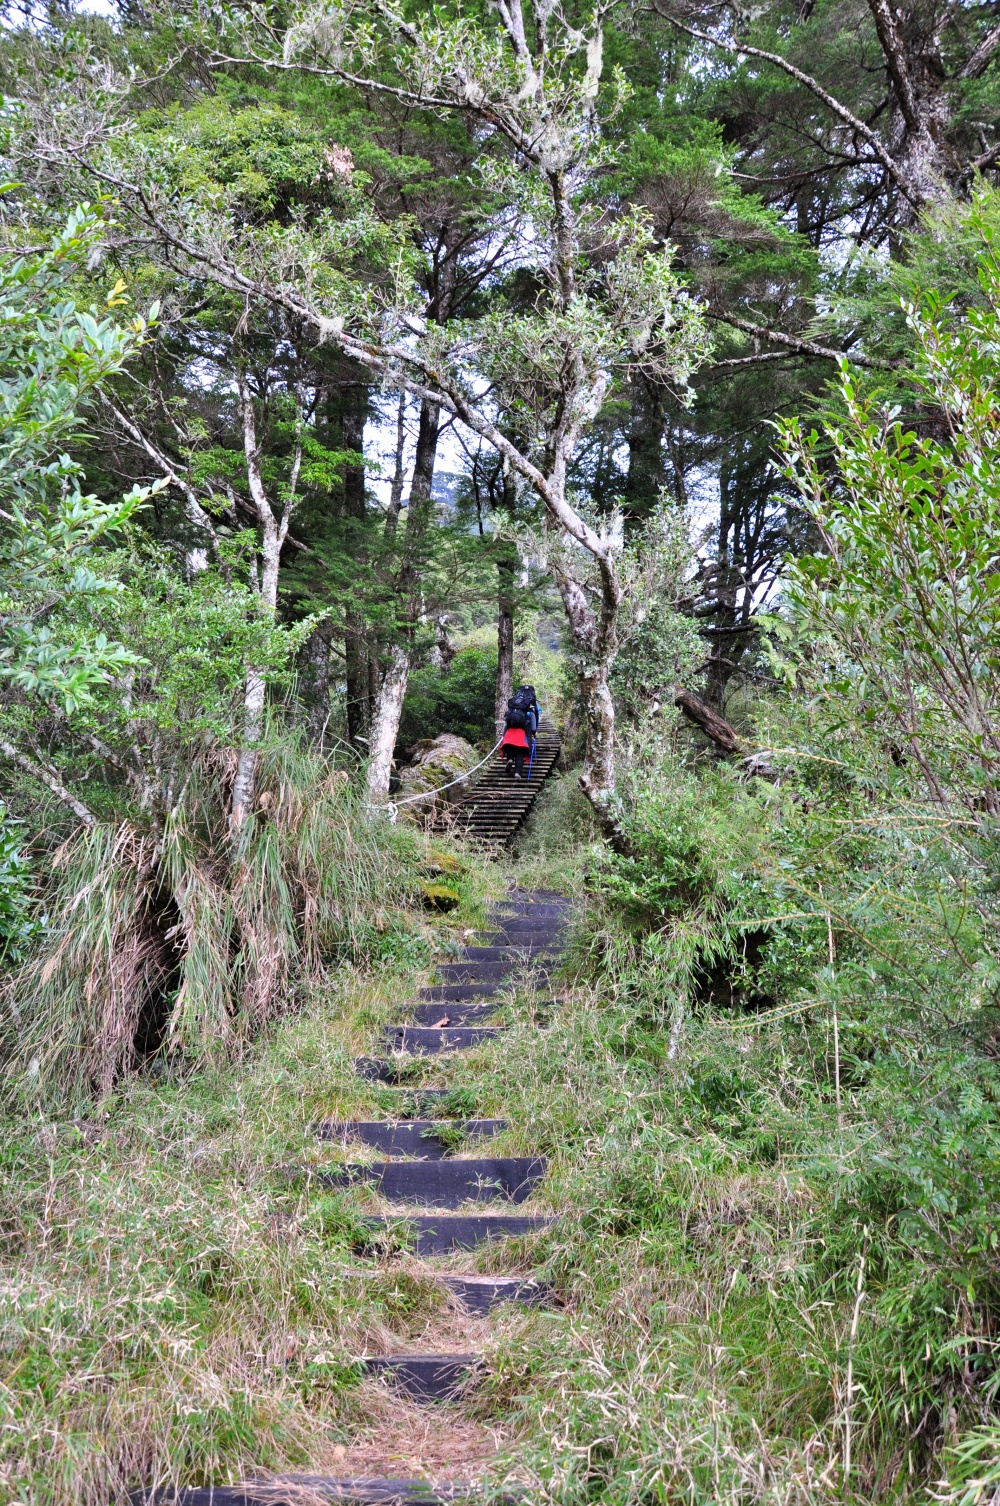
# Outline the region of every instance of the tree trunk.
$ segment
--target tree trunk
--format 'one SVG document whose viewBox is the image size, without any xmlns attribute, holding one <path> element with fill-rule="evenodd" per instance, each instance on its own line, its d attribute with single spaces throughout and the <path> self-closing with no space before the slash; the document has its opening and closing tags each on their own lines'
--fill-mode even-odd
<svg viewBox="0 0 1000 1506">
<path fill-rule="evenodd" d="M 264 673 L 257 665 L 248 667 L 245 686 L 242 746 L 239 753 L 231 803 L 231 825 L 235 829 L 241 826 L 252 805 L 263 725 L 266 688 Z M 260 599 L 271 616 L 276 612 L 280 555 L 283 539 L 273 513 L 260 485 L 259 490 L 263 503 L 257 502 L 262 534 L 260 586 Z M 251 481 L 252 495 L 257 490 Z"/>
<path fill-rule="evenodd" d="M 374 799 L 382 799 L 388 794 L 393 756 L 410 669 L 409 657 L 401 645 L 395 645 L 391 651 L 390 661 L 382 677 L 376 709 L 371 728 L 370 741 L 370 757 L 367 780 L 369 794 Z"/>
<path fill-rule="evenodd" d="M 615 707 L 608 683 L 610 663 L 606 661 L 593 664 L 579 674 L 578 681 L 585 714 L 585 752 L 579 780 L 580 787 L 592 807 L 601 830 L 616 852 L 626 855 L 630 849 L 627 839 L 619 824 L 615 810 L 616 784 L 615 753 Z"/>
<path fill-rule="evenodd" d="M 352 605 L 345 612 L 346 708 L 347 736 L 352 747 L 358 747 L 370 729 L 373 711 L 369 693 L 369 647 L 363 614 Z M 367 389 L 351 387 L 341 418 L 341 436 L 344 449 L 363 454 L 364 430 L 367 413 Z M 363 548 L 362 534 L 366 518 L 365 470 L 363 465 L 351 464 L 344 469 L 344 513 L 357 525 L 358 537 L 355 545 L 360 552 Z"/>
<path fill-rule="evenodd" d="M 572 557 L 568 551 L 550 561 L 568 621 L 575 653 L 578 694 L 585 718 L 585 749 L 579 784 L 594 813 L 600 829 L 617 853 L 629 855 L 630 844 L 618 821 L 616 809 L 615 710 L 608 680 L 617 650 L 617 625 L 622 591 L 613 559 L 607 554 L 600 563 L 600 603 L 596 612 L 582 583 L 574 576 Z"/>
<path fill-rule="evenodd" d="M 437 615 L 436 622 L 437 636 L 434 648 L 435 661 L 440 666 L 442 673 L 447 674 L 457 651 L 449 636 L 448 625 L 451 619 L 451 614 L 445 612 Z"/>
<path fill-rule="evenodd" d="M 331 642 L 329 623 L 324 623 L 315 629 L 306 643 L 308 706 L 306 724 L 310 739 L 316 746 L 322 746 L 330 714 L 330 664 Z"/>
<path fill-rule="evenodd" d="M 397 598 L 403 619 L 400 628 L 401 641 L 391 646 L 388 662 L 382 676 L 369 744 L 368 790 L 373 799 L 383 799 L 388 795 L 392 760 L 411 664 L 412 644 L 419 613 L 419 556 L 431 516 L 433 478 L 439 430 L 439 408 L 424 401 L 421 407 L 418 435 L 410 493 L 403 555 L 397 579 Z"/>
<path fill-rule="evenodd" d="M 407 530 L 406 551 L 414 563 L 417 549 L 421 546 L 430 520 L 432 489 L 440 422 L 440 411 L 438 406 L 425 400 L 421 405 L 409 500 Z"/>
<path fill-rule="evenodd" d="M 248 486 L 261 531 L 259 592 L 262 604 L 271 618 L 276 614 L 281 553 L 293 511 L 302 453 L 301 436 L 299 432 L 288 495 L 279 520 L 272 507 L 263 482 L 252 397 L 245 372 L 241 370 L 237 376 L 243 426 Z M 239 752 L 230 808 L 231 830 L 238 831 L 252 806 L 263 725 L 266 688 L 264 672 L 259 666 L 249 665 L 246 676 L 242 746 Z"/>
<path fill-rule="evenodd" d="M 263 729 L 263 717 L 265 701 L 265 677 L 259 669 L 252 667 L 247 672 L 244 698 L 243 743 L 239 753 L 231 800 L 231 824 L 234 829 L 242 825 L 252 805 L 259 754 L 259 744 Z"/>
<path fill-rule="evenodd" d="M 631 411 L 628 433 L 628 467 L 622 497 L 622 506 L 627 528 L 645 523 L 659 504 L 661 494 L 667 483 L 667 469 L 664 448 L 664 410 L 662 393 L 644 377 L 640 376 L 632 382 L 629 392 Z"/>
<path fill-rule="evenodd" d="M 395 537 L 402 501 L 404 480 L 406 393 L 400 393 L 398 401 L 394 469 L 384 527 L 385 539 L 390 540 Z"/>
<path fill-rule="evenodd" d="M 738 751 L 740 746 L 738 735 L 733 727 L 704 702 L 690 692 L 683 689 L 675 698 L 674 704 L 713 742 L 723 751 L 730 754 Z"/>
<path fill-rule="evenodd" d="M 498 566 L 497 668 L 495 698 L 495 727 L 497 740 L 501 738 L 504 732 L 506 707 L 513 692 L 514 666 L 514 565 L 508 561 L 501 561 Z"/>
</svg>

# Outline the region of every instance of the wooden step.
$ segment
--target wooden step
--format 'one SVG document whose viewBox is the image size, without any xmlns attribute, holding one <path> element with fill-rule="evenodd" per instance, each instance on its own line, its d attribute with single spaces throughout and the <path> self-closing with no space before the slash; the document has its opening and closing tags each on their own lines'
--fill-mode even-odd
<svg viewBox="0 0 1000 1506">
<path fill-rule="evenodd" d="M 505 940 L 498 944 L 475 945 L 464 948 L 461 954 L 461 961 L 509 961 L 516 967 L 523 967 L 526 958 L 533 958 L 540 955 L 553 955 L 557 949 L 548 938 L 540 940 L 526 938 L 520 945 Z"/>
<path fill-rule="evenodd" d="M 350 1163 L 320 1172 L 314 1179 L 322 1185 L 332 1187 L 370 1185 L 390 1202 L 411 1203 L 438 1208 L 459 1208 L 465 1201 L 484 1202 L 505 1201 L 515 1204 L 527 1201 L 545 1175 L 546 1163 L 543 1157 L 491 1157 L 388 1161 L 374 1164 Z"/>
<path fill-rule="evenodd" d="M 502 985 L 499 981 L 494 980 L 484 984 L 470 983 L 440 985 L 422 988 L 419 992 L 419 998 L 423 1000 L 445 1002 L 465 1002 L 496 997 Z"/>
<path fill-rule="evenodd" d="M 382 1083 L 389 1085 L 399 1085 L 399 1063 L 381 1058 L 367 1057 L 355 1058 L 354 1066 L 357 1076 L 369 1082 Z"/>
<path fill-rule="evenodd" d="M 453 1050 L 468 1050 L 504 1034 L 502 1027 L 476 1025 L 437 1028 L 405 1024 L 387 1027 L 382 1034 L 386 1049 L 412 1055 L 434 1055 Z"/>
<path fill-rule="evenodd" d="M 525 1306 L 544 1306 L 550 1300 L 551 1290 L 543 1283 L 528 1278 L 481 1275 L 447 1275 L 440 1278 L 441 1282 L 470 1313 L 485 1314 L 506 1301 Z"/>
<path fill-rule="evenodd" d="M 404 1121 L 325 1121 L 315 1126 L 319 1138 L 326 1141 L 342 1141 L 369 1146 L 383 1152 L 388 1156 L 406 1156 L 426 1160 L 439 1160 L 453 1153 L 449 1144 L 440 1138 L 440 1131 L 446 1128 L 450 1136 L 457 1128 L 467 1141 L 494 1137 L 508 1127 L 506 1121 L 495 1119 L 468 1120 L 460 1122 L 411 1119 Z"/>
<path fill-rule="evenodd" d="M 490 962 L 459 962 L 438 964 L 435 969 L 436 974 L 441 980 L 442 984 L 477 983 L 499 983 L 509 978 L 514 974 L 523 970 L 524 964 L 513 957 L 502 961 Z"/>
<path fill-rule="evenodd" d="M 497 920 L 504 923 L 509 920 L 563 921 L 570 912 L 564 907 L 548 902 L 539 902 L 529 907 L 522 903 L 503 907 L 503 912 L 497 914 Z"/>
<path fill-rule="evenodd" d="M 473 1249 L 485 1244 L 508 1238 L 519 1238 L 542 1232 L 552 1226 L 554 1219 L 549 1217 L 506 1214 L 472 1215 L 435 1214 L 405 1217 L 374 1217 L 363 1220 L 374 1242 L 380 1238 L 404 1239 L 416 1255 L 423 1256 L 445 1255 L 460 1249 Z"/>
<path fill-rule="evenodd" d="M 480 1363 L 476 1355 L 466 1354 L 432 1355 L 404 1355 L 367 1356 L 359 1362 L 368 1374 L 386 1379 L 405 1394 L 420 1400 L 450 1401 L 456 1399 L 463 1386 Z"/>
<path fill-rule="evenodd" d="M 452 1003 L 431 1001 L 414 1005 L 411 1011 L 413 1023 L 432 1027 L 446 1025 L 453 1026 L 478 1024 L 494 1016 L 504 1006 L 499 1002 L 482 1002 Z"/>
<path fill-rule="evenodd" d="M 525 974 L 529 970 L 523 958 L 513 956 L 508 960 L 494 962 L 463 962 L 437 965 L 436 972 L 442 979 L 442 984 L 481 983 L 499 983 L 516 976 Z M 544 972 L 543 968 L 530 967 L 532 974 L 540 974 Z"/>
<path fill-rule="evenodd" d="M 461 1482 L 436 1482 L 433 1486 L 427 1481 L 384 1477 L 344 1478 L 309 1475 L 285 1475 L 280 1477 L 232 1485 L 204 1486 L 182 1488 L 164 1487 L 133 1492 L 129 1498 L 133 1506 L 299 1506 L 317 1499 L 345 1506 L 450 1506 L 482 1498 L 474 1485 Z M 509 1493 L 499 1500 L 513 1503 L 520 1498 L 515 1494 Z"/>
<path fill-rule="evenodd" d="M 551 934 L 561 938 L 569 924 L 569 917 L 562 915 L 500 914 L 493 911 L 487 924 L 479 934 L 482 935 L 491 930 L 500 931 L 513 937 Z"/>
</svg>

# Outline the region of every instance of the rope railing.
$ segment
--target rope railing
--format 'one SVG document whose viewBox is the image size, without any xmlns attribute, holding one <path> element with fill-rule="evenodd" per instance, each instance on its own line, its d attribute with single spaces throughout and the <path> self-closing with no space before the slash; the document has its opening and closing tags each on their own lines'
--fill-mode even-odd
<svg viewBox="0 0 1000 1506">
<path fill-rule="evenodd" d="M 467 780 L 488 762 L 491 757 L 497 752 L 503 742 L 503 736 L 501 736 L 483 759 L 471 769 L 435 789 L 427 790 L 375 808 L 385 811 L 391 823 L 395 823 L 399 807 L 429 798 Z"/>
</svg>

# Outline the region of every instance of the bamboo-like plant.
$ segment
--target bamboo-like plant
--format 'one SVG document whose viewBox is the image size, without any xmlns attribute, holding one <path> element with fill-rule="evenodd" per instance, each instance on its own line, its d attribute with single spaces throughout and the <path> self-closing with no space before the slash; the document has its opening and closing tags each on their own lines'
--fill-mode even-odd
<svg viewBox="0 0 1000 1506">
<path fill-rule="evenodd" d="M 806 646 L 797 666 L 834 713 L 880 728 L 897 759 L 913 758 L 936 805 L 958 817 L 992 821 L 1000 811 L 1000 462 L 996 353 L 1000 339 L 1000 254 L 989 218 L 974 212 L 984 242 L 979 273 L 984 305 L 957 322 L 933 292 L 904 308 L 917 348 L 911 376 L 912 408 L 884 410 L 861 393 L 856 377 L 845 362 L 839 384 L 840 410 L 827 419 L 822 436 L 791 419 L 781 427 L 788 474 L 822 534 L 826 552 L 798 563 L 787 586 L 793 622 Z"/>
</svg>

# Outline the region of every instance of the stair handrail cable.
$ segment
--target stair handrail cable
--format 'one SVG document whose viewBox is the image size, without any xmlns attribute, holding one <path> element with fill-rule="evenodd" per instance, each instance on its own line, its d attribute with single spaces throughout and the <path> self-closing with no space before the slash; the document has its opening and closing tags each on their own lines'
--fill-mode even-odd
<svg viewBox="0 0 1000 1506">
<path fill-rule="evenodd" d="M 424 800 L 468 779 L 482 767 L 498 750 L 503 742 L 503 736 L 501 736 L 483 759 L 472 768 L 446 783 L 434 789 L 423 791 L 394 802 L 387 802 L 386 806 L 370 807 L 374 809 L 384 810 L 389 817 L 390 822 L 394 822 L 399 807 L 420 800 Z"/>
</svg>

